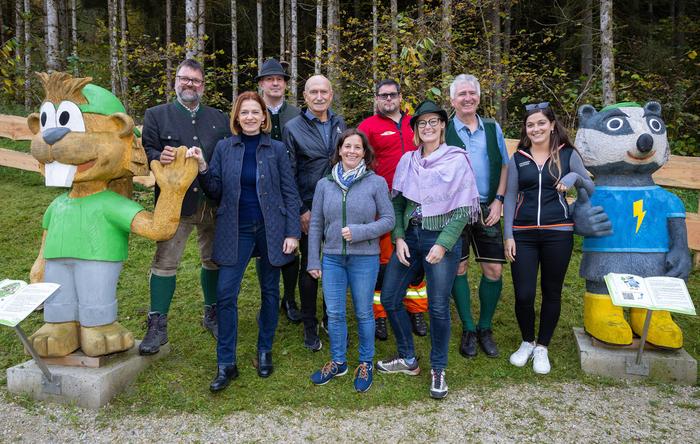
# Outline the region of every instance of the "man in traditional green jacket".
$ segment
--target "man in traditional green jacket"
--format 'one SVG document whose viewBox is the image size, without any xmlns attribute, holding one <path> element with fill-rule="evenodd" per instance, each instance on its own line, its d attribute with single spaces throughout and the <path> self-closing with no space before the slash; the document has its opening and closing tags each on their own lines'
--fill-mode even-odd
<svg viewBox="0 0 700 444">
<path fill-rule="evenodd" d="M 477 113 L 480 100 L 480 84 L 473 75 L 459 74 L 450 85 L 450 97 L 455 113 L 447 125 L 446 144 L 462 147 L 468 151 L 476 179 L 481 205 L 480 221 L 466 226 L 462 236 L 462 257 L 453 288 L 453 296 L 464 328 L 459 351 L 464 357 L 474 357 L 477 353 L 477 342 L 488 357 L 497 357 L 499 352 L 492 335 L 492 320 L 502 289 L 502 271 L 505 260 L 500 219 L 506 184 L 508 156 L 501 127 L 494 120 L 481 118 Z M 471 312 L 470 290 L 466 275 L 470 244 L 474 252 L 475 259 L 480 265 L 482 273 L 479 289 L 480 310 L 478 324 L 474 325 Z"/>
</svg>

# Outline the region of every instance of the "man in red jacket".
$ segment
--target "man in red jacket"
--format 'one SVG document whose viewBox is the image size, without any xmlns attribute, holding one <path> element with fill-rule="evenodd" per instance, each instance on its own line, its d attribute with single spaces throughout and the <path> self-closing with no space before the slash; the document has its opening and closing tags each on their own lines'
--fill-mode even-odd
<svg viewBox="0 0 700 444">
<path fill-rule="evenodd" d="M 376 114 L 362 121 L 358 127 L 368 138 L 370 145 L 374 150 L 376 158 L 373 168 L 375 172 L 386 180 L 391 190 L 396 167 L 403 153 L 417 149 L 414 143 L 414 133 L 409 123 L 411 116 L 401 110 L 402 97 L 400 91 L 400 85 L 394 80 L 388 79 L 378 83 L 375 90 L 375 106 Z M 427 294 L 422 273 L 414 279 L 414 285 L 410 286 L 404 299 L 404 303 L 411 319 L 414 334 L 425 337 L 427 330 L 423 313 L 427 312 L 428 308 Z M 384 268 L 388 262 L 393 251 L 390 233 L 381 237 L 380 271 L 375 289 L 374 304 L 374 311 L 376 322 L 375 336 L 381 340 L 387 339 L 387 333 L 386 314 L 380 302 L 380 294 Z"/>
</svg>

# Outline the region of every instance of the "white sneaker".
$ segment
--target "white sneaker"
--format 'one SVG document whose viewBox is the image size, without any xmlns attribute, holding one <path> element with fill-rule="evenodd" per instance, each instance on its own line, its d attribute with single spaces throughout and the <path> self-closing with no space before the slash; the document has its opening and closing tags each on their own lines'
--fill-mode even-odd
<svg viewBox="0 0 700 444">
<path fill-rule="evenodd" d="M 510 359 L 509 358 L 510 363 L 518 367 L 521 367 L 525 365 L 531 357 L 535 348 L 535 344 L 529 342 L 523 341 L 517 351 L 511 354 Z"/>
<path fill-rule="evenodd" d="M 535 373 L 540 374 L 547 374 L 551 371 L 551 366 L 548 357 L 548 348 L 541 345 L 535 347 L 533 354 L 533 369 Z"/>
</svg>

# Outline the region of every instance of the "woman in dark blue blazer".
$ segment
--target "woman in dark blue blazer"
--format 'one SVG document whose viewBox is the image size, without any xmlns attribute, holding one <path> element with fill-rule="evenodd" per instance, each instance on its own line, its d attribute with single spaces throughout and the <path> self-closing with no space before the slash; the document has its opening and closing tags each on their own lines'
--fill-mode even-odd
<svg viewBox="0 0 700 444">
<path fill-rule="evenodd" d="M 206 194 L 219 203 L 216 221 L 213 260 L 220 266 L 217 290 L 217 311 L 219 326 L 217 349 L 218 372 L 210 387 L 211 392 L 222 390 L 237 376 L 236 353 L 238 314 L 237 301 L 244 272 L 251 257 L 259 255 L 258 277 L 261 293 L 261 306 L 258 318 L 258 376 L 269 377 L 273 370 L 271 351 L 279 313 L 279 267 L 293 260 L 300 236 L 299 199 L 288 156 L 284 144 L 270 138 L 271 119 L 262 98 L 256 92 L 245 92 L 239 95 L 233 107 L 230 122 L 232 137 L 221 140 L 216 147 L 208 166 L 199 148 L 191 148 L 187 154 L 198 159 L 200 183 Z"/>
</svg>

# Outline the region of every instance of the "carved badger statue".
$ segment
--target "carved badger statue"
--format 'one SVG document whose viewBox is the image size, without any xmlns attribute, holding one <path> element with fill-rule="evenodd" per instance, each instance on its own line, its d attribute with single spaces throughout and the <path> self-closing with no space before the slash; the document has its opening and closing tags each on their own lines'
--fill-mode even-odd
<svg viewBox="0 0 700 444">
<path fill-rule="evenodd" d="M 575 143 L 581 154 L 587 168 L 594 176 L 596 192 L 589 198 L 584 191 L 575 205 L 574 216 L 577 232 L 585 236 L 580 274 L 586 281 L 586 292 L 584 298 L 584 327 L 587 333 L 606 343 L 620 345 L 632 344 L 632 333 L 641 335 L 646 314 L 645 309 L 630 309 L 630 322 L 626 322 L 622 308 L 612 305 L 603 277 L 608 273 L 632 273 L 642 276 L 671 276 L 687 279 L 691 268 L 691 262 L 687 244 L 684 206 L 678 197 L 656 185 L 651 175 L 669 160 L 669 149 L 666 128 L 661 115 L 661 105 L 650 101 L 643 106 L 628 102 L 608 106 L 599 111 L 590 105 L 583 105 L 578 109 L 579 127 Z M 666 311 L 655 311 L 652 316 L 647 341 L 656 346 L 673 349 L 682 348 L 683 333 Z"/>
</svg>

